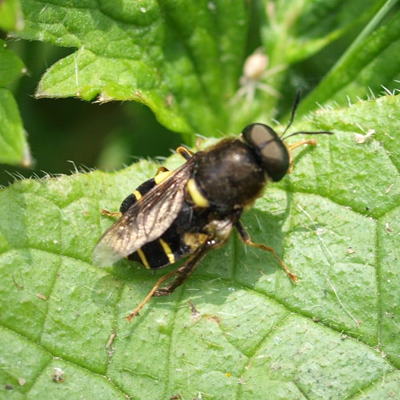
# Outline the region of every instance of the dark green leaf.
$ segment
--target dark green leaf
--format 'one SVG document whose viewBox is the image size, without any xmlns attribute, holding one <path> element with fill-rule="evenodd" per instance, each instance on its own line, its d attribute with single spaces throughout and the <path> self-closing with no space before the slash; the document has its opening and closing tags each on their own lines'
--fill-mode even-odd
<svg viewBox="0 0 400 400">
<path fill-rule="evenodd" d="M 17 164 L 27 167 L 31 165 L 31 157 L 24 130 L 17 104 L 11 92 L 3 86 L 11 82 L 26 72 L 25 66 L 19 58 L 12 52 L 6 49 L 4 41 L 0 40 L 0 163 L 13 164 Z"/>
<path fill-rule="evenodd" d="M 27 145 L 26 138 L 21 119 L 19 114 L 18 107 L 13 96 L 9 90 L 0 87 L 0 163 L 17 164 L 25 164 L 29 165 L 30 161 L 29 152 Z"/>
<path fill-rule="evenodd" d="M 63 97 L 76 96 L 87 100 L 96 99 L 101 102 L 113 100 L 136 100 L 149 106 L 155 113 L 160 122 L 170 129 L 185 133 L 200 132 L 205 135 L 214 135 L 227 126 L 227 116 L 224 102 L 235 92 L 240 72 L 240 63 L 243 58 L 247 17 L 245 3 L 225 0 L 192 2 L 165 0 L 159 1 L 149 0 L 138 2 L 120 1 L 117 7 L 114 1 L 108 0 L 100 1 L 88 0 L 84 1 L 61 1 L 54 3 L 44 3 L 36 1 L 24 1 L 23 6 L 27 28 L 20 34 L 23 38 L 42 40 L 58 45 L 78 48 L 75 53 L 57 63 L 46 72 L 37 91 L 37 97 Z"/>
<path fill-rule="evenodd" d="M 396 12 L 392 19 L 353 48 L 346 58 L 336 66 L 332 70 L 313 92 L 308 96 L 299 109 L 300 114 L 315 109 L 318 104 L 332 104 L 336 103 L 343 106 L 355 102 L 359 99 L 373 98 L 381 92 L 390 93 L 398 91 L 400 75 L 400 12 Z"/>
<path fill-rule="evenodd" d="M 262 37 L 265 48 L 270 55 L 272 65 L 279 63 L 292 64 L 300 61 L 314 54 L 328 44 L 371 18 L 385 2 L 385 0 L 358 0 L 354 1 L 330 0 L 322 2 L 313 0 L 297 0 L 289 3 L 285 0 L 269 1 L 262 1 L 265 20 L 262 29 Z"/>
<path fill-rule="evenodd" d="M 25 67 L 23 63 L 12 51 L 6 50 L 6 46 L 4 41 L 0 40 L 0 87 L 8 84 L 23 75 L 26 71 Z"/>
</svg>

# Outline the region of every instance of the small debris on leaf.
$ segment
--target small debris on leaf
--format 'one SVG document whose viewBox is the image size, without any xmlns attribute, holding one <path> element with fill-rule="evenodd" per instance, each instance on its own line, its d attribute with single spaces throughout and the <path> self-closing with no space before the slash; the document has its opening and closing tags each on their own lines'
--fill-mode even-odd
<svg viewBox="0 0 400 400">
<path fill-rule="evenodd" d="M 387 194 L 391 191 L 394 185 L 395 184 L 391 184 L 385 192 Z"/>
<path fill-rule="evenodd" d="M 55 373 L 52 376 L 53 381 L 57 383 L 61 383 L 65 381 L 64 375 L 65 373 L 61 368 L 55 367 L 54 369 Z"/>
<path fill-rule="evenodd" d="M 110 337 L 106 345 L 106 348 L 109 349 L 113 342 L 116 336 L 116 332 L 113 332 L 110 336 Z"/>
<path fill-rule="evenodd" d="M 354 135 L 354 139 L 357 144 L 363 144 L 370 140 L 373 135 L 375 134 L 375 130 L 371 129 L 365 135 L 361 134 L 356 134 Z"/>
<path fill-rule="evenodd" d="M 26 380 L 23 378 L 18 378 L 18 382 L 20 386 L 24 386 L 26 384 Z"/>
</svg>

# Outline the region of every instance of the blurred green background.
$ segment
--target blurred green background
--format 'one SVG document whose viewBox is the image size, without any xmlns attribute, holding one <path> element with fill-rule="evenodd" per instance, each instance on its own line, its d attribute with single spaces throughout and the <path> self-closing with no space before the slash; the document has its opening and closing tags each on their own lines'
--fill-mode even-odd
<svg viewBox="0 0 400 400">
<path fill-rule="evenodd" d="M 11 88 L 18 103 L 33 157 L 35 161 L 32 169 L 17 168 L 7 165 L 0 165 L 0 185 L 6 185 L 13 182 L 15 175 L 28 176 L 49 174 L 69 173 L 77 168 L 98 168 L 109 171 L 115 170 L 130 164 L 139 158 L 167 157 L 180 144 L 184 142 L 180 134 L 168 130 L 158 123 L 153 114 L 146 106 L 133 102 L 112 102 L 105 104 L 88 103 L 77 99 L 34 99 L 34 93 L 41 76 L 56 61 L 74 52 L 76 50 L 56 47 L 46 43 L 9 39 L 4 33 L 0 33 L 0 37 L 7 41 L 8 48 L 16 53 L 24 61 L 29 74 L 14 82 Z M 312 57 L 290 68 L 286 76 L 287 85 L 283 85 L 282 94 L 276 117 L 279 120 L 290 111 L 296 91 L 301 89 L 304 97 L 317 84 L 363 28 L 359 26 L 351 32 L 329 45 Z M 255 10 L 253 8 L 248 36 L 247 56 L 261 45 L 259 23 Z"/>
<path fill-rule="evenodd" d="M 18 103 L 25 128 L 28 133 L 28 139 L 35 162 L 31 171 L 6 165 L 0 165 L 0 184 L 4 185 L 14 180 L 7 172 L 18 172 L 27 178 L 34 172 L 41 176 L 43 171 L 53 174 L 70 172 L 74 167 L 69 160 L 74 162 L 77 167 L 99 168 L 107 170 L 114 170 L 132 162 L 139 157 L 169 156 L 170 150 L 182 142 L 180 135 L 166 129 L 157 122 L 152 112 L 144 105 L 133 102 L 122 103 L 114 102 L 103 104 L 90 103 L 75 99 L 34 99 L 34 93 L 41 76 L 54 62 L 73 52 L 75 49 L 64 49 L 41 42 L 7 41 L 8 49 L 13 50 L 24 62 L 28 69 L 28 75 L 14 82 L 12 89 Z"/>
</svg>

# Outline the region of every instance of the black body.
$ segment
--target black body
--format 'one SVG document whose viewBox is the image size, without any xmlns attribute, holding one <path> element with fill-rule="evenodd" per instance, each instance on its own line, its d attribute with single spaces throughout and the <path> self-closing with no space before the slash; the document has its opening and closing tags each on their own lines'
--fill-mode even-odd
<svg viewBox="0 0 400 400">
<path fill-rule="evenodd" d="M 260 124 L 254 124 L 245 128 L 242 139 L 224 139 L 205 151 L 197 153 L 185 164 L 190 171 L 186 174 L 186 181 L 182 183 L 186 188 L 178 214 L 156 239 L 147 242 L 137 250 L 125 256 L 129 259 L 140 262 L 148 268 L 155 269 L 168 265 L 194 252 L 206 242 L 212 247 L 220 246 L 228 239 L 232 228 L 239 220 L 244 208 L 252 204 L 260 194 L 268 179 L 279 180 L 289 168 L 289 158 L 287 149 L 275 132 L 267 126 Z M 121 203 L 120 212 L 129 214 L 135 204 L 140 202 L 147 194 L 161 189 L 163 182 L 158 186 L 154 178 L 142 184 Z M 187 188 L 187 181 L 194 179 L 196 193 L 207 201 L 207 206 L 199 205 L 197 199 Z M 219 226 L 223 226 L 226 230 L 219 236 Z M 269 146 L 273 148 L 269 151 L 265 151 Z M 173 172 L 169 179 L 174 180 Z M 201 239 L 196 242 L 199 233 Z"/>
<path fill-rule="evenodd" d="M 248 145 L 237 139 L 225 139 L 214 146 L 207 151 L 199 158 L 194 167 L 193 176 L 199 188 L 210 203 L 210 209 L 215 213 L 217 218 L 224 217 L 243 209 L 244 206 L 253 202 L 256 197 L 258 197 L 265 184 L 264 172 L 260 161 L 252 148 Z"/>
<path fill-rule="evenodd" d="M 152 269 L 160 268 L 168 265 L 171 263 L 159 239 L 162 239 L 169 246 L 176 262 L 192 252 L 191 247 L 184 242 L 184 233 L 201 232 L 203 227 L 208 223 L 208 213 L 203 210 L 195 210 L 192 205 L 185 201 L 180 212 L 169 228 L 158 239 L 148 243 L 141 247 L 142 255 L 140 256 L 137 251 L 129 255 L 127 259 L 139 262 L 146 266 L 143 257 L 146 259 L 148 266 Z M 155 185 L 153 178 L 147 181 L 137 189 L 143 195 L 147 192 L 142 190 L 144 184 L 147 189 L 151 184 Z M 133 194 L 131 200 L 133 205 L 136 199 L 132 200 Z"/>
<path fill-rule="evenodd" d="M 234 226 L 244 244 L 269 252 L 273 255 L 292 282 L 296 282 L 297 278 L 280 258 L 272 247 L 262 244 L 253 242 L 240 220 L 243 210 L 249 207 L 261 193 L 268 180 L 279 181 L 292 169 L 292 150 L 305 144 L 316 145 L 316 140 L 303 140 L 286 147 L 283 141 L 288 137 L 303 133 L 310 134 L 332 134 L 326 131 L 314 132 L 296 132 L 283 138 L 267 125 L 259 124 L 251 124 L 243 130 L 241 139 L 225 139 L 208 149 L 194 154 L 184 147 L 178 147 L 177 152 L 185 158 L 186 162 L 176 170 L 171 172 L 160 166 L 155 177 L 143 183 L 121 203 L 120 218 L 101 237 L 93 253 L 93 263 L 100 267 L 108 266 L 124 257 L 141 262 L 146 268 L 155 269 L 174 263 L 183 257 L 188 256 L 186 260 L 174 271 L 168 273 L 159 279 L 141 303 L 125 318 L 129 321 L 138 314 L 151 297 L 169 295 L 190 276 L 210 249 L 222 246 L 229 238 Z M 299 100 L 297 96 L 289 124 L 283 134 L 284 135 L 293 121 L 295 111 Z M 119 213 L 102 212 L 113 217 Z M 160 286 L 173 277 L 173 281 L 164 286 Z"/>
</svg>

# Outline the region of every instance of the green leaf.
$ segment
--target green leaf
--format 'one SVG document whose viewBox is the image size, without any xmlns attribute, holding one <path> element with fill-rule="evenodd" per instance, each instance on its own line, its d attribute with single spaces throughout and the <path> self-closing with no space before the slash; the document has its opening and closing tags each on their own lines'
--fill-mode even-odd
<svg viewBox="0 0 400 400">
<path fill-rule="evenodd" d="M 271 56 L 271 65 L 279 63 L 292 64 L 300 61 L 314 54 L 330 43 L 371 18 L 385 2 L 385 0 L 359 0 L 348 2 L 333 0 L 321 2 L 310 0 L 298 0 L 290 2 L 279 0 L 272 2 L 266 0 L 261 1 L 263 21 L 261 33 L 264 46 Z"/>
<path fill-rule="evenodd" d="M 23 63 L 12 51 L 6 50 L 6 45 L 4 41 L 0 40 L 0 86 L 4 86 L 10 83 L 21 76 L 26 73 L 26 69 Z"/>
<path fill-rule="evenodd" d="M 2 0 L 0 3 L 0 29 L 7 31 L 18 31 L 24 29 L 24 23 L 21 6 L 20 0 Z"/>
<path fill-rule="evenodd" d="M 8 84 L 26 72 L 25 66 L 17 56 L 6 48 L 4 41 L 0 40 L 0 163 L 13 164 L 17 164 L 27 167 L 31 165 L 31 158 L 29 148 L 27 142 L 25 133 L 17 104 L 11 92 L 2 86 Z"/>
<path fill-rule="evenodd" d="M 200 132 L 208 136 L 217 134 L 219 129 L 226 127 L 227 111 L 224 107 L 225 100 L 235 92 L 240 73 L 240 63 L 244 56 L 245 36 L 247 21 L 247 11 L 244 2 L 233 2 L 225 0 L 192 2 L 168 0 L 122 1 L 117 8 L 112 0 L 64 1 L 54 2 L 22 1 L 27 28 L 19 34 L 22 38 L 42 40 L 58 45 L 77 48 L 76 52 L 53 65 L 45 74 L 37 90 L 37 97 L 80 97 L 86 100 L 96 99 L 101 102 L 113 100 L 134 100 L 144 103 L 153 110 L 160 122 L 172 130 L 184 133 Z"/>
<path fill-rule="evenodd" d="M 388 96 L 349 107 L 319 111 L 306 120 L 297 121 L 297 129 L 328 129 L 335 132 L 335 136 L 319 136 L 317 148 L 303 148 L 295 153 L 295 170 L 278 185 L 270 185 L 251 211 L 244 215 L 244 221 L 254 241 L 272 245 L 301 280 L 293 286 L 270 254 L 244 247 L 235 234 L 224 248 L 212 251 L 187 283 L 170 296 L 153 299 L 130 325 L 124 318 L 145 296 L 160 275 L 173 267 L 153 274 L 136 264 L 122 261 L 104 271 L 91 265 L 91 254 L 100 234 L 113 222 L 99 214 L 103 207 L 114 211 L 128 193 L 155 173 L 157 164 L 142 161 L 117 173 L 90 172 L 38 180 L 24 180 L 0 191 L 0 350 L 0 397 L 12 396 L 17 399 L 55 399 L 101 398 L 168 399 L 180 395 L 182 399 L 272 399 L 384 399 L 400 391 L 399 323 L 400 281 L 396 266 L 400 255 L 398 245 L 400 230 L 400 172 L 398 121 L 395 112 L 400 105 L 400 97 Z M 166 163 L 169 169 L 183 162 L 173 155 Z"/>
<path fill-rule="evenodd" d="M 101 102 L 116 100 L 133 100 L 148 105 L 161 123 L 171 130 L 185 134 L 185 141 L 190 144 L 194 142 L 194 133 L 210 136 L 227 134 L 238 131 L 256 119 L 262 122 L 276 116 L 279 96 L 288 82 L 284 72 L 290 65 L 308 58 L 337 39 L 359 28 L 371 18 L 383 4 L 383 0 L 357 0 L 352 2 L 299 0 L 287 6 L 285 1 L 272 2 L 261 0 L 255 2 L 261 26 L 262 52 L 269 57 L 264 76 L 243 80 L 243 62 L 245 58 L 249 13 L 245 2 L 233 2 L 226 0 L 206 1 L 168 0 L 122 1 L 118 8 L 112 0 L 60 1 L 47 3 L 22 0 L 26 25 L 24 30 L 17 34 L 23 38 L 46 41 L 55 45 L 76 48 L 74 53 L 56 63 L 44 74 L 36 93 L 37 97 L 74 97 Z M 264 90 L 269 86 L 273 92 Z"/>
<path fill-rule="evenodd" d="M 258 14 L 261 21 L 260 33 L 264 51 L 269 57 L 269 71 L 276 69 L 281 72 L 272 74 L 265 80 L 281 95 L 285 94 L 289 82 L 295 80 L 297 87 L 292 91 L 297 91 L 304 85 L 292 70 L 287 70 L 293 65 L 309 58 L 339 38 L 346 36 L 374 16 L 385 0 L 371 0 L 367 1 L 359 0 L 348 2 L 333 0 L 323 2 L 311 0 L 298 0 L 288 3 L 284 0 L 273 1 L 258 0 Z M 281 96 L 264 95 L 265 99 L 260 108 L 261 113 L 263 107 L 273 108 Z M 316 62 L 313 66 L 320 64 Z M 311 80 L 312 85 L 316 84 Z"/>
<path fill-rule="evenodd" d="M 345 57 L 336 64 L 330 72 L 318 86 L 305 100 L 299 108 L 301 114 L 317 108 L 317 104 L 333 104 L 346 105 L 360 99 L 373 98 L 381 92 L 389 93 L 398 91 L 400 75 L 400 12 L 397 12 L 388 22 L 349 50 Z"/>
</svg>

